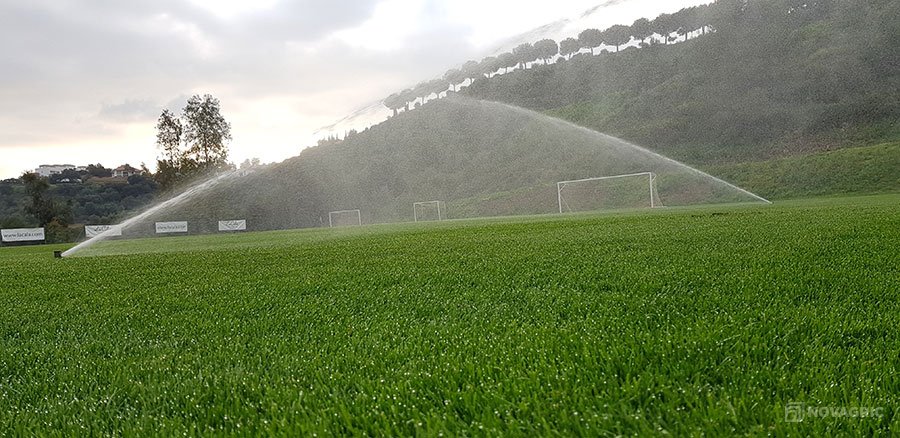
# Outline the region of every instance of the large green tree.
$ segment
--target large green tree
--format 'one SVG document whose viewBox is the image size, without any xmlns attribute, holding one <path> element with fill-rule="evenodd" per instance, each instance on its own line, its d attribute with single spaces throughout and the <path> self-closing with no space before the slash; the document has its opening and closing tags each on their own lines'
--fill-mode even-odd
<svg viewBox="0 0 900 438">
<path fill-rule="evenodd" d="M 578 52 L 582 48 L 578 40 L 574 38 L 566 38 L 560 42 L 559 47 L 559 53 L 567 60 L 574 54 Z"/>
<path fill-rule="evenodd" d="M 633 23 L 630 29 L 630 33 L 637 39 L 642 43 L 653 34 L 651 23 L 647 18 L 640 18 Z"/>
<path fill-rule="evenodd" d="M 594 48 L 600 46 L 603 42 L 603 34 L 600 30 L 596 29 L 587 29 L 578 34 L 578 40 L 580 43 L 582 48 L 586 48 L 591 50 L 591 54 L 594 55 Z"/>
<path fill-rule="evenodd" d="M 414 102 L 414 107 L 418 106 L 425 103 L 428 96 L 430 96 L 433 92 L 433 84 L 429 81 L 423 81 L 416 85 L 413 90 L 414 97 L 414 101 L 419 100 L 421 102 Z"/>
<path fill-rule="evenodd" d="M 463 76 L 471 81 L 473 81 L 481 75 L 481 68 L 478 62 L 473 60 L 465 62 L 461 68 Z"/>
<path fill-rule="evenodd" d="M 457 85 L 465 81 L 466 77 L 465 73 L 462 70 L 454 68 L 449 70 L 444 74 L 443 79 L 448 82 L 453 89 L 453 91 L 458 91 Z"/>
<path fill-rule="evenodd" d="M 539 60 L 540 58 L 546 65 L 550 59 L 557 55 L 559 52 L 559 45 L 555 40 L 549 39 L 538 40 L 534 45 L 535 54 Z"/>
<path fill-rule="evenodd" d="M 663 37 L 665 44 L 670 43 L 671 35 L 678 27 L 672 15 L 670 14 L 662 14 L 652 21 L 651 26 L 654 32 Z"/>
<path fill-rule="evenodd" d="M 187 146 L 186 153 L 187 158 L 196 164 L 197 168 L 206 171 L 227 168 L 228 149 L 226 143 L 231 140 L 231 126 L 221 114 L 219 99 L 208 94 L 203 96 L 195 95 L 189 99 L 183 111 L 183 128 L 184 140 Z"/>
<path fill-rule="evenodd" d="M 522 66 L 522 69 L 526 69 L 529 63 L 536 60 L 538 57 L 535 49 L 533 45 L 529 43 L 522 43 L 513 49 L 513 54 L 516 59 L 518 65 Z"/>
<path fill-rule="evenodd" d="M 618 52 L 621 46 L 629 42 L 631 38 L 631 29 L 629 26 L 619 25 L 614 25 L 605 31 L 605 35 L 607 36 L 607 43 L 616 47 L 616 52 Z"/>
<path fill-rule="evenodd" d="M 497 58 L 497 62 L 498 68 L 504 68 L 504 73 L 508 73 L 509 68 L 515 67 L 519 62 L 514 54 L 509 52 L 501 53 Z"/>
<path fill-rule="evenodd" d="M 394 93 L 383 100 L 383 104 L 388 108 L 392 110 L 394 116 L 396 116 L 399 110 L 405 107 L 405 102 L 401 101 L 400 97 L 400 93 Z"/>
<path fill-rule="evenodd" d="M 175 187 L 183 181 L 188 181 L 200 174 L 234 168 L 227 160 L 228 156 L 227 142 L 231 140 L 231 126 L 222 115 L 219 100 L 208 94 L 203 96 L 195 95 L 190 98 L 182 111 L 181 118 L 176 117 L 169 109 L 163 110 L 158 119 L 156 127 L 157 134 L 156 139 L 157 147 L 162 151 L 162 157 L 157 160 L 157 171 L 153 176 L 157 183 L 165 190 Z"/>
<path fill-rule="evenodd" d="M 482 59 L 482 60 L 478 65 L 479 71 L 484 77 L 489 78 L 493 77 L 494 73 L 501 67 L 498 58 L 493 56 L 489 56 Z"/>
</svg>

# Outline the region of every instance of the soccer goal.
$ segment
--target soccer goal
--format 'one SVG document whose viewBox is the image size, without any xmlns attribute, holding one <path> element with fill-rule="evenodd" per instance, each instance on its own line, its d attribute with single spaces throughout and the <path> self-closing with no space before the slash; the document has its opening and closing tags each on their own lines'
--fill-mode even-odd
<svg viewBox="0 0 900 438">
<path fill-rule="evenodd" d="M 656 175 L 650 171 L 630 174 L 616 175 L 557 182 L 559 213 L 571 212 L 620 209 L 645 208 L 653 208 L 661 206 L 656 188 Z"/>
<path fill-rule="evenodd" d="M 426 201 L 422 202 L 416 202 L 413 204 L 414 214 L 414 222 L 425 221 L 432 221 L 436 220 L 439 221 L 443 220 L 441 201 Z"/>
<path fill-rule="evenodd" d="M 360 210 L 356 209 L 354 210 L 345 210 L 329 212 L 329 227 L 355 226 L 361 226 L 361 217 Z"/>
</svg>

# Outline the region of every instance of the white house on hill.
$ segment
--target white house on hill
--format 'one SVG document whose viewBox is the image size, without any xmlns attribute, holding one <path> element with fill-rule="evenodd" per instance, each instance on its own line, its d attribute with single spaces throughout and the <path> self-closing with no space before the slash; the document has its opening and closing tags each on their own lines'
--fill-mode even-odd
<svg viewBox="0 0 900 438">
<path fill-rule="evenodd" d="M 75 170 L 77 166 L 69 164 L 54 164 L 50 165 L 40 165 L 34 172 L 43 177 L 49 177 L 53 175 L 59 174 L 66 170 L 72 169 Z"/>
</svg>

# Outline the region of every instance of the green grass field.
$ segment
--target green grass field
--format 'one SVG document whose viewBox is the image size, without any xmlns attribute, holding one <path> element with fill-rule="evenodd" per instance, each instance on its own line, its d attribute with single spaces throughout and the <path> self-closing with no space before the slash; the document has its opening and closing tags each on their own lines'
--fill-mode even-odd
<svg viewBox="0 0 900 438">
<path fill-rule="evenodd" d="M 773 199 L 786 199 L 820 196 L 836 196 L 854 194 L 897 193 L 900 189 L 900 140 L 868 146 L 848 148 L 757 162 L 750 162 L 712 167 L 706 170 L 741 187 L 749 188 L 759 195 Z"/>
<path fill-rule="evenodd" d="M 900 195 L 784 202 L 769 206 L 730 206 L 599 215 L 552 216 L 472 221 L 113 242 L 95 252 L 121 255 L 51 259 L 52 246 L 0 249 L 0 430 L 13 435 L 180 434 L 184 433 L 433 435 L 653 435 L 662 434 L 889 435 L 900 432 Z M 786 422 L 786 408 L 793 401 L 814 407 L 873 408 L 878 415 L 867 418 L 807 418 L 800 423 Z"/>
</svg>

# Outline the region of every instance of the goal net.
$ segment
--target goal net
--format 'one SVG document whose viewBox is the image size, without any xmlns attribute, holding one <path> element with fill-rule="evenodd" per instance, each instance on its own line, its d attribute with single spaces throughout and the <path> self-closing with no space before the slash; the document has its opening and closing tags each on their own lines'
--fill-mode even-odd
<svg viewBox="0 0 900 438">
<path fill-rule="evenodd" d="M 423 202 L 417 202 L 413 204 L 414 216 L 414 222 L 427 221 L 439 221 L 444 219 L 444 212 L 442 209 L 442 203 L 439 201 L 427 201 Z"/>
<path fill-rule="evenodd" d="M 656 174 L 649 172 L 636 173 L 590 178 L 568 181 L 557 182 L 559 213 L 571 212 L 626 209 L 653 208 L 662 206 L 659 200 L 656 188 Z"/>
<path fill-rule="evenodd" d="M 361 226 L 361 219 L 360 210 L 356 209 L 357 210 L 346 210 L 329 212 L 329 226 L 332 227 L 355 226 Z"/>
</svg>

